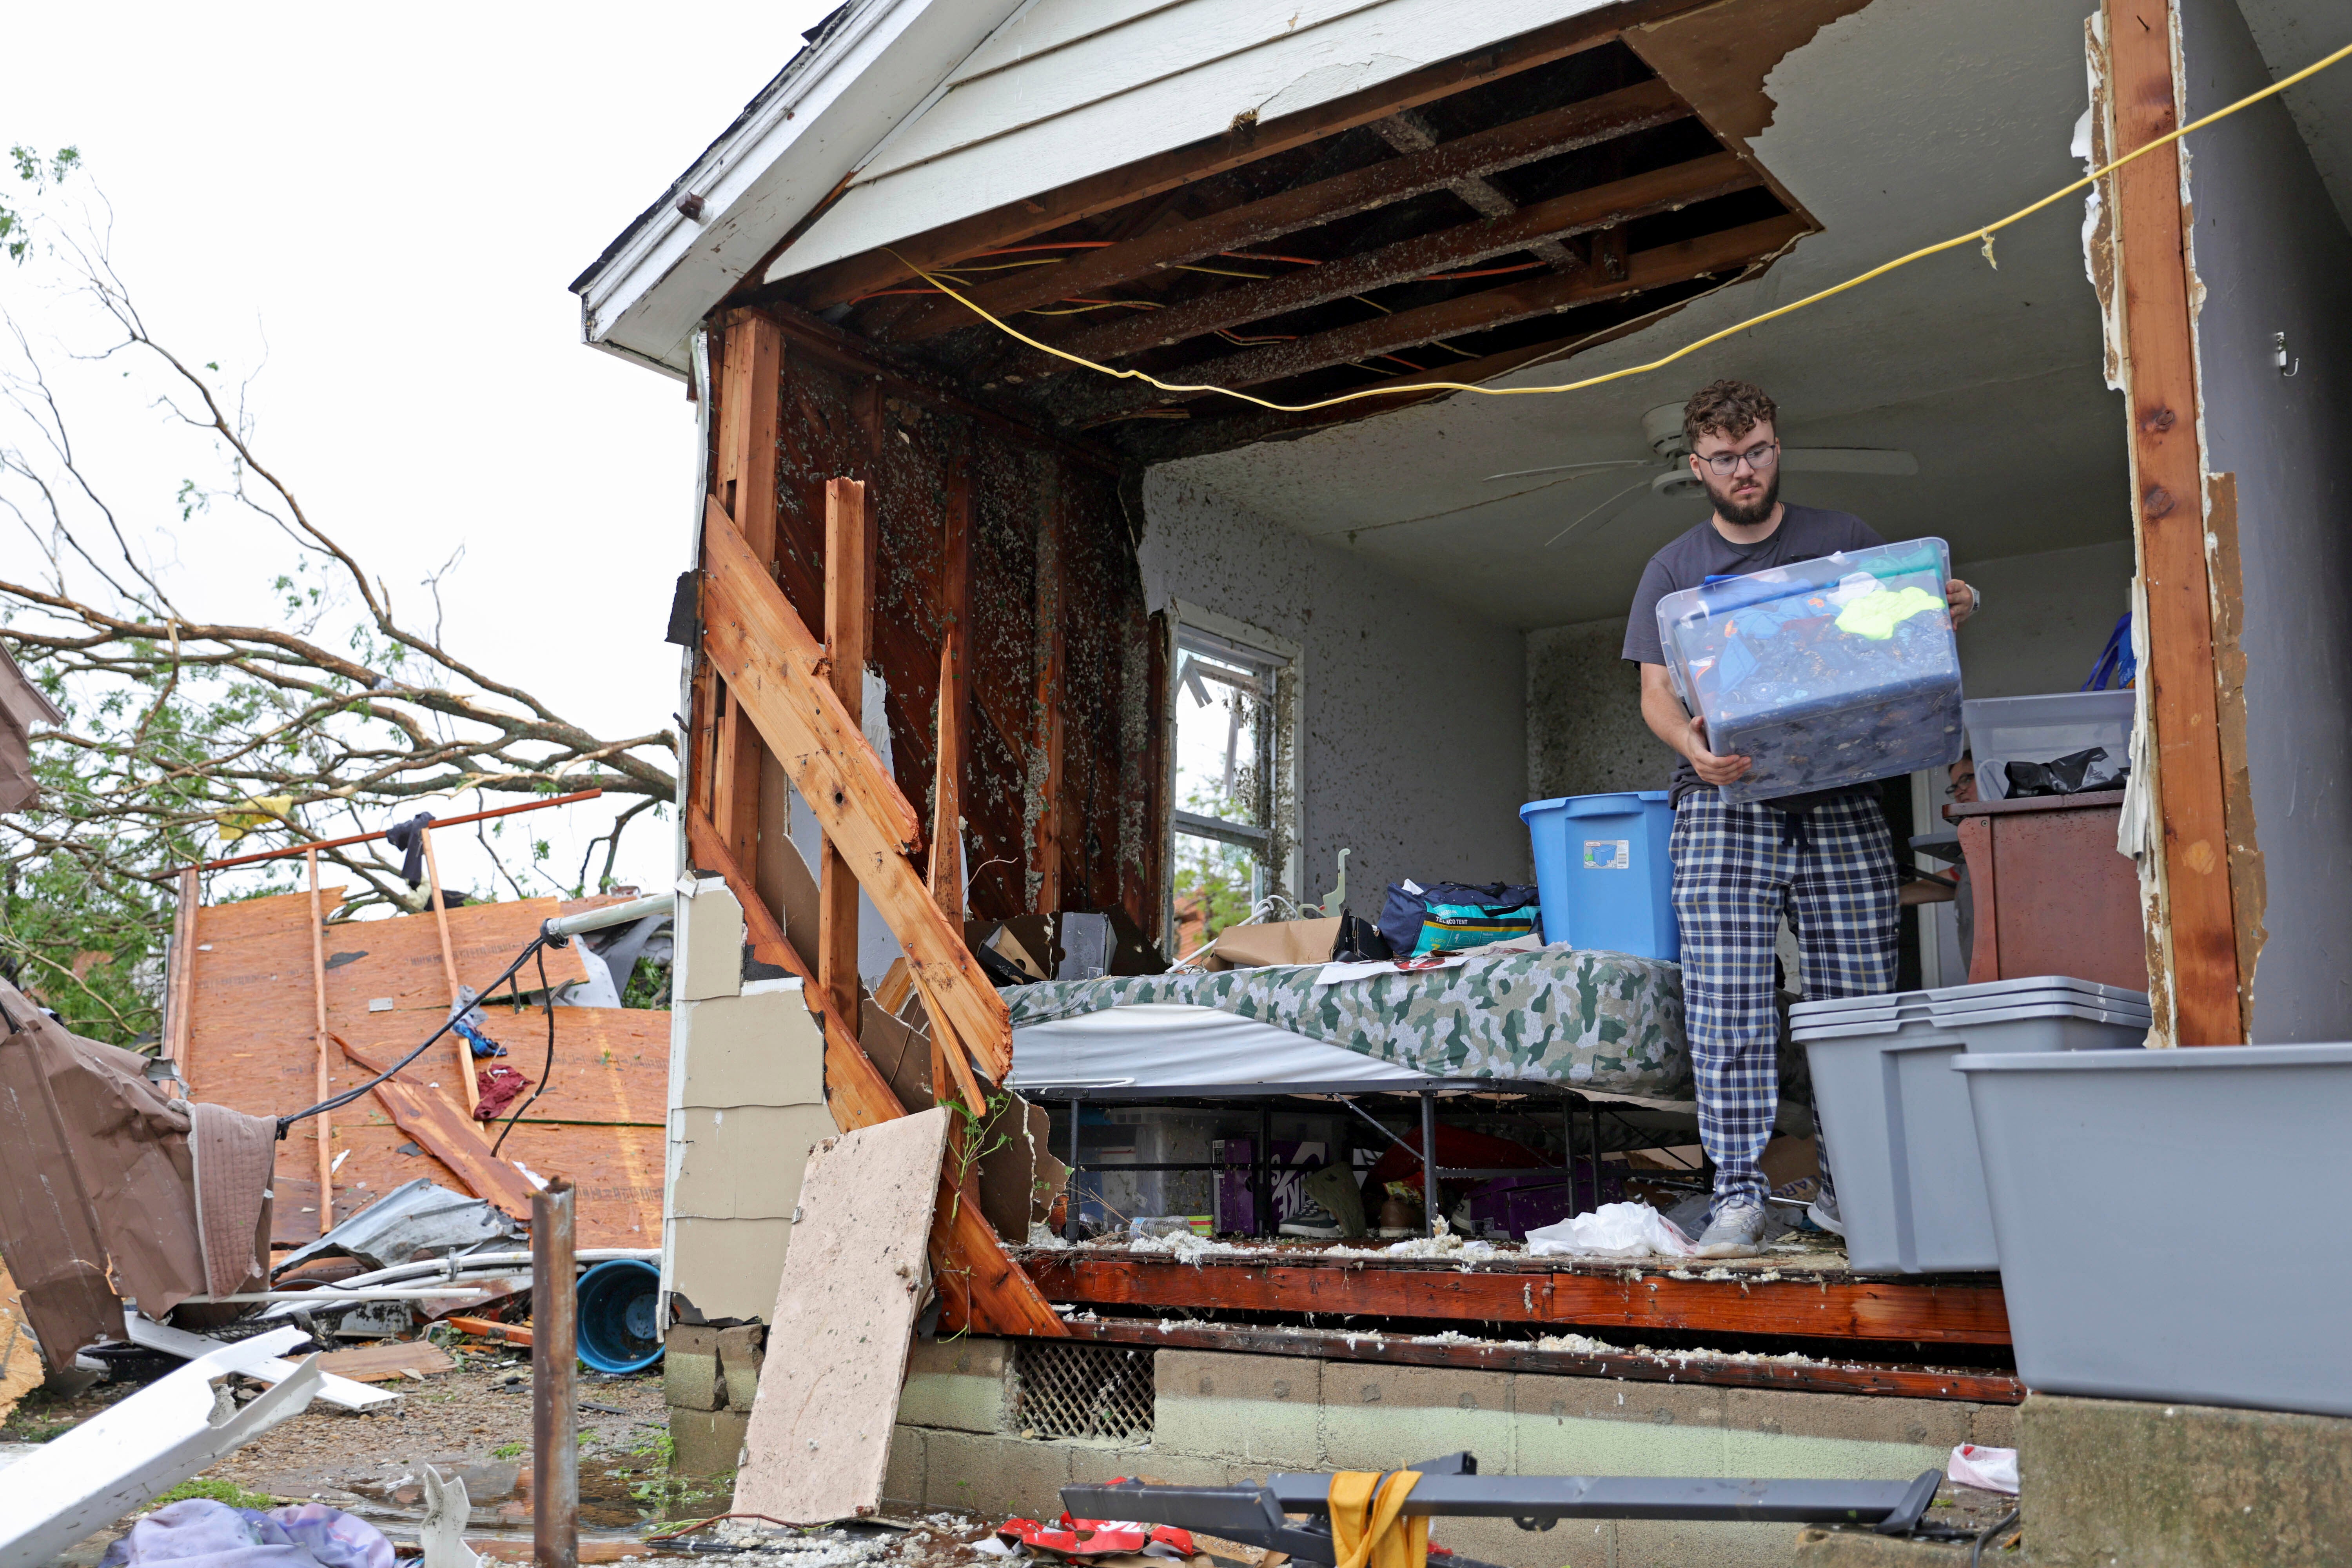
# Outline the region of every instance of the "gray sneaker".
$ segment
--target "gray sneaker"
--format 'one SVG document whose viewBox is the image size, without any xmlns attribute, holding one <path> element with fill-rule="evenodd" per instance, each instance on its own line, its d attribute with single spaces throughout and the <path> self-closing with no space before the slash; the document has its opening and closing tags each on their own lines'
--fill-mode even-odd
<svg viewBox="0 0 2352 1568">
<path fill-rule="evenodd" d="M 1822 1230 L 1843 1237 L 1846 1233 L 1839 1212 L 1834 1189 L 1824 1182 L 1814 1200 L 1805 1209 L 1806 1218 Z"/>
<path fill-rule="evenodd" d="M 1761 1251 L 1761 1239 L 1767 1223 L 1763 1205 L 1734 1199 L 1716 1206 L 1711 1222 L 1697 1241 L 1697 1256 L 1705 1258 L 1738 1258 L 1759 1256 Z"/>
</svg>

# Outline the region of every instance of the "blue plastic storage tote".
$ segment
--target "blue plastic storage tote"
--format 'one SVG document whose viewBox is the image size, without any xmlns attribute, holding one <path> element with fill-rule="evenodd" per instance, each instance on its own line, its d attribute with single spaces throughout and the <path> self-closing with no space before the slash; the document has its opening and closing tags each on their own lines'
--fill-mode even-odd
<svg viewBox="0 0 2352 1568">
<path fill-rule="evenodd" d="M 1671 900 L 1673 873 L 1668 846 L 1675 812 L 1664 790 L 1568 797 L 1527 804 L 1519 811 L 1530 832 L 1547 942 L 1568 942 L 1580 950 L 1613 952 L 1667 961 L 1679 960 L 1679 932 Z"/>
<path fill-rule="evenodd" d="M 1704 719 L 1714 754 L 1751 756 L 1751 772 L 1719 791 L 1725 802 L 1749 802 L 1873 781 L 1956 762 L 1963 747 L 1960 668 L 1943 588 L 1950 572 L 1945 542 L 1926 538 L 1797 563 L 1666 595 L 1656 608 L 1669 672 L 1686 708 Z"/>
</svg>

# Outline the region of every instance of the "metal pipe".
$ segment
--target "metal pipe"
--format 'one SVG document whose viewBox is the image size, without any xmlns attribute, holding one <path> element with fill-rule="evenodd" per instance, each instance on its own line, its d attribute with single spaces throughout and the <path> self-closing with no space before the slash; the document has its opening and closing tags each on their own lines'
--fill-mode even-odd
<svg viewBox="0 0 2352 1568">
<path fill-rule="evenodd" d="M 1441 1205 L 1434 1143 L 1435 1131 L 1434 1094 L 1424 1090 L 1420 1096 L 1423 1162 L 1424 1170 L 1424 1222 L 1426 1234 L 1433 1238 L 1438 1233 Z"/>
<path fill-rule="evenodd" d="M 677 894 L 667 891 L 621 903 L 543 921 L 541 933 L 551 941 L 567 939 L 582 933 L 633 922 L 647 916 L 673 914 Z"/>
<path fill-rule="evenodd" d="M 578 1463 L 575 1381 L 576 1357 L 575 1216 L 574 1188 L 567 1178 L 556 1176 L 532 1196 L 532 1254 L 533 1278 L 547 1283 L 534 1291 L 532 1363 L 534 1496 L 534 1560 L 538 1568 L 578 1568 Z"/>
</svg>

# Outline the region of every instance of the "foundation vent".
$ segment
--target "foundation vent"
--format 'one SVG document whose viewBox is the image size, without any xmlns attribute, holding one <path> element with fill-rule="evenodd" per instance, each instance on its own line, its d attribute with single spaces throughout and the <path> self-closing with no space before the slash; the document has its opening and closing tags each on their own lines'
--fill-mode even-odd
<svg viewBox="0 0 2352 1568">
<path fill-rule="evenodd" d="M 1014 1346 L 1014 1426 L 1025 1435 L 1040 1438 L 1106 1438 L 1119 1441 L 1147 1440 L 1153 1431 L 1155 1394 L 1153 1352 L 1119 1346 L 1024 1340 Z"/>
</svg>

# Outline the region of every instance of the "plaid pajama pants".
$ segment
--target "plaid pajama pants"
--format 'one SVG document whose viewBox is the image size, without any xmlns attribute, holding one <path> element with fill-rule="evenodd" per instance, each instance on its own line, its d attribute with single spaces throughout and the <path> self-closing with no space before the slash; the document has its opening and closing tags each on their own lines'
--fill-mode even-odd
<svg viewBox="0 0 2352 1568">
<path fill-rule="evenodd" d="M 1771 1134 L 1779 1096 L 1777 1061 L 1780 1020 L 1775 994 L 1775 942 L 1781 917 L 1789 917 L 1801 948 L 1803 994 L 1816 999 L 1889 992 L 1896 981 L 1899 907 L 1891 835 L 1874 795 L 1858 795 L 1826 802 L 1798 816 L 1759 804 L 1727 804 L 1713 788 L 1687 795 L 1676 811 L 1670 843 L 1674 907 L 1679 922 L 1687 1037 L 1695 1070 L 1702 1145 L 1717 1168 L 1716 1200 L 1762 1203 L 1768 1188 L 1758 1162 Z"/>
</svg>

